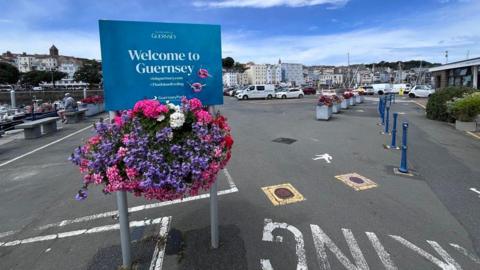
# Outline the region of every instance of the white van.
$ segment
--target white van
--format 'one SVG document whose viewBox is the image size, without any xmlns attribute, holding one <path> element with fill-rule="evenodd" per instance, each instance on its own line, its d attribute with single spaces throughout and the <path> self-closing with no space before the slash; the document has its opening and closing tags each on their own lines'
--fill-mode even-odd
<svg viewBox="0 0 480 270">
<path fill-rule="evenodd" d="M 265 99 L 272 99 L 275 95 L 275 89 L 274 85 L 268 84 L 264 84 L 266 85 L 251 85 L 244 89 L 244 90 L 237 92 L 236 96 L 238 100 L 243 99 L 243 100 L 250 99 L 260 98 Z"/>
<path fill-rule="evenodd" d="M 384 93 L 388 93 L 392 92 L 392 88 L 391 84 L 386 83 L 382 83 L 380 84 L 374 84 L 370 85 L 373 87 L 375 93 L 379 95 L 383 95 Z"/>
<path fill-rule="evenodd" d="M 411 87 L 411 85 L 409 84 L 402 83 L 400 84 L 394 84 L 393 87 L 393 93 L 399 93 L 401 88 L 402 90 L 403 88 L 404 93 L 408 93 L 410 91 Z"/>
</svg>

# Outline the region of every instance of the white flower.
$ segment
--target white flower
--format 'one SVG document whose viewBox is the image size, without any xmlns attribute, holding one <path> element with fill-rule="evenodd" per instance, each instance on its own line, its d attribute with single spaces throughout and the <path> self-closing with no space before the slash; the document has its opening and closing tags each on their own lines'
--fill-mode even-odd
<svg viewBox="0 0 480 270">
<path fill-rule="evenodd" d="M 166 117 L 162 114 L 157 117 L 157 121 L 160 122 L 164 120 L 165 118 Z"/>
<path fill-rule="evenodd" d="M 180 106 L 176 105 L 172 103 L 168 103 L 166 104 L 169 109 L 171 110 L 175 110 L 177 112 L 181 111 L 180 110 Z"/>
<path fill-rule="evenodd" d="M 170 126 L 173 128 L 177 128 L 183 126 L 183 125 L 185 121 L 185 117 L 183 113 L 178 111 L 176 111 L 176 112 L 170 115 Z"/>
</svg>

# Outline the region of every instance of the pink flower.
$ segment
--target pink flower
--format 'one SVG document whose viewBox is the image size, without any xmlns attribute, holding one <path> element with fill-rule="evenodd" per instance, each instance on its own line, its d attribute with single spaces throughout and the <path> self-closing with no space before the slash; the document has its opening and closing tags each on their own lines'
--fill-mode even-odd
<svg viewBox="0 0 480 270">
<path fill-rule="evenodd" d="M 120 175 L 120 173 L 116 165 L 107 168 L 107 177 L 111 183 L 114 183 L 122 181 L 122 179 Z"/>
<path fill-rule="evenodd" d="M 133 141 L 133 137 L 129 134 L 125 134 L 122 139 L 122 143 L 126 145 L 127 144 Z"/>
<path fill-rule="evenodd" d="M 169 111 L 167 106 L 160 104 L 160 102 L 156 100 L 141 100 L 136 103 L 133 110 L 134 113 L 143 113 L 144 116 L 150 118 L 157 118 L 160 114 L 165 113 Z"/>
<path fill-rule="evenodd" d="M 218 147 L 216 147 L 214 151 L 214 157 L 218 158 L 219 157 L 222 155 L 222 149 Z"/>
<path fill-rule="evenodd" d="M 197 73 L 199 77 L 203 79 L 208 77 L 210 76 L 207 69 L 201 69 L 203 68 L 199 69 L 198 73 Z"/>
<path fill-rule="evenodd" d="M 92 176 L 93 182 L 98 185 L 99 184 L 101 184 L 103 180 L 103 176 L 101 174 L 95 173 Z"/>
<path fill-rule="evenodd" d="M 188 102 L 191 111 L 196 111 L 202 108 L 202 104 L 200 100 L 196 98 L 193 98 L 188 101 Z"/>
<path fill-rule="evenodd" d="M 203 86 L 206 86 L 201 84 L 201 83 L 196 82 L 196 83 L 191 84 L 191 87 L 195 93 L 198 93 L 202 91 Z"/>
<path fill-rule="evenodd" d="M 121 116 L 117 116 L 119 115 L 115 116 L 114 121 L 115 125 L 119 126 L 120 128 L 123 124 Z"/>
<path fill-rule="evenodd" d="M 197 117 L 197 122 L 199 122 L 203 124 L 208 124 L 212 122 L 212 117 L 209 112 L 202 110 L 195 112 L 196 119 Z"/>
<path fill-rule="evenodd" d="M 138 173 L 136 169 L 134 168 L 126 168 L 126 173 L 129 179 L 132 180 L 136 178 L 134 177 L 136 177 Z"/>
<path fill-rule="evenodd" d="M 128 149 L 124 147 L 119 147 L 118 151 L 117 152 L 117 156 L 121 158 L 125 157 L 125 156 L 127 153 Z"/>
<path fill-rule="evenodd" d="M 98 144 L 101 140 L 101 137 L 98 135 L 96 135 L 92 137 L 88 140 L 88 142 L 90 145 L 94 145 Z"/>
</svg>

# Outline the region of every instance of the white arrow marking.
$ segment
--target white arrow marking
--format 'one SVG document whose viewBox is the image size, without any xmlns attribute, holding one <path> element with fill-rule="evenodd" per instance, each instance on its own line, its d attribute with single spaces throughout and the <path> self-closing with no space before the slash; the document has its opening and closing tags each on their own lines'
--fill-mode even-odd
<svg viewBox="0 0 480 270">
<path fill-rule="evenodd" d="M 327 153 L 320 155 L 317 154 L 315 158 L 311 158 L 314 160 L 324 159 L 327 163 L 331 163 L 331 160 L 334 158 Z"/>
</svg>

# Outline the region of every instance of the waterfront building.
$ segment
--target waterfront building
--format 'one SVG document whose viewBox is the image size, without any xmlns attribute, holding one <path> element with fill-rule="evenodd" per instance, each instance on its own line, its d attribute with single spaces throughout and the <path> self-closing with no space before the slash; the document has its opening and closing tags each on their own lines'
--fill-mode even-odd
<svg viewBox="0 0 480 270">
<path fill-rule="evenodd" d="M 450 63 L 435 67 L 430 68 L 429 70 L 432 74 L 432 81 L 433 87 L 437 89 L 442 88 L 449 86 L 464 86 L 471 87 L 476 89 L 480 89 L 480 78 L 478 74 L 480 70 L 480 57 L 466 60 L 455 62 Z"/>
<path fill-rule="evenodd" d="M 223 83 L 225 87 L 234 87 L 238 85 L 238 73 L 234 72 L 225 72 L 223 75 Z"/>
</svg>

